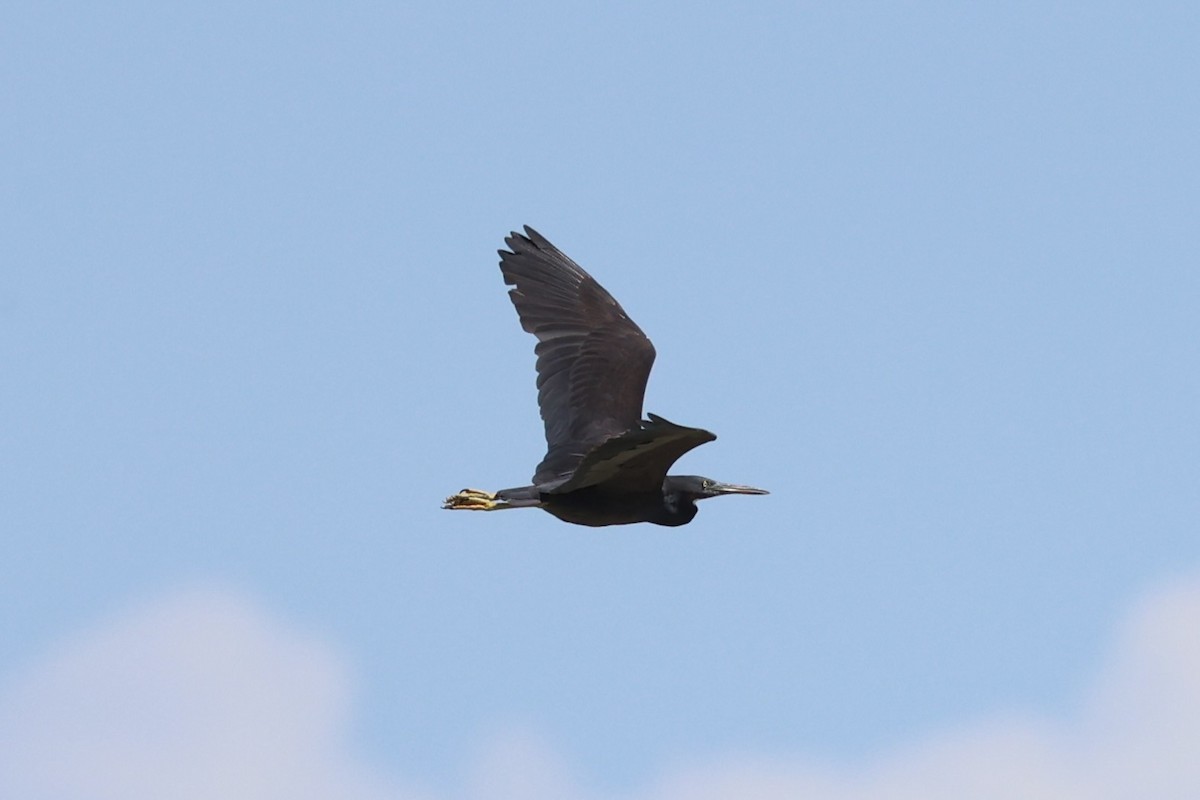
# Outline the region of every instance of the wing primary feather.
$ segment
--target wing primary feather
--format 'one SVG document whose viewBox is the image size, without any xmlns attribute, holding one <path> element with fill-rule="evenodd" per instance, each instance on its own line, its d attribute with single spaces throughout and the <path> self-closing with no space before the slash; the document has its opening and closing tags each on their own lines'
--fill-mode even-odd
<svg viewBox="0 0 1200 800">
<path fill-rule="evenodd" d="M 546 433 L 547 455 L 536 474 L 542 475 L 552 467 L 558 472 L 582 461 L 592 448 L 613 437 L 639 427 L 645 388 L 655 356 L 653 345 L 612 296 L 583 269 L 532 227 L 524 226 L 524 235 L 514 232 L 504 240 L 509 250 L 499 250 L 501 271 L 524 330 L 537 336 L 538 402 Z"/>
</svg>

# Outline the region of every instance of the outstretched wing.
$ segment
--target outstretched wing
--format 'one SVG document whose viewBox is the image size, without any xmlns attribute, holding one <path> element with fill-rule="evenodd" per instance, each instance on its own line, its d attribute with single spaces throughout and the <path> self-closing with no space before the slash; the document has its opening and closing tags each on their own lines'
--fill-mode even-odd
<svg viewBox="0 0 1200 800">
<path fill-rule="evenodd" d="M 564 493 L 598 485 L 606 490 L 641 492 L 660 490 L 668 471 L 675 461 L 691 449 L 716 439 L 716 435 L 706 430 L 678 425 L 651 413 L 648 421 L 641 423 L 639 427 L 609 439 L 590 450 L 582 459 L 572 473 L 555 482 L 539 487 L 542 491 L 550 493 Z"/>
<path fill-rule="evenodd" d="M 500 251 L 500 267 L 523 328 L 536 336 L 538 402 L 545 429 L 548 450 L 533 479 L 538 485 L 569 475 L 588 451 L 603 442 L 639 426 L 645 389 L 655 355 L 652 343 L 601 285 L 541 235 L 526 225 L 524 235 L 514 232 L 505 241 L 510 251 Z"/>
</svg>

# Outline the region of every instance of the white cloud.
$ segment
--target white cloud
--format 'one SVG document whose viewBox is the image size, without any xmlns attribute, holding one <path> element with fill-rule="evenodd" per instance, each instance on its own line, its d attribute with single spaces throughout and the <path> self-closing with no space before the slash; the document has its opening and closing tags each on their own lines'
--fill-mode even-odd
<svg viewBox="0 0 1200 800">
<path fill-rule="evenodd" d="M 330 648 L 278 622 L 240 595 L 218 591 L 188 591 L 132 613 L 71 640 L 0 693 L 0 797 L 113 800 L 189 799 L 372 800 L 404 796 L 381 775 L 358 761 L 350 751 L 344 733 L 349 706 L 347 671 Z"/>
<path fill-rule="evenodd" d="M 530 730 L 509 730 L 491 740 L 473 765 L 466 789 L 466 796 L 472 800 L 500 800 L 504 798 L 519 798 L 523 800 L 584 800 L 586 794 L 575 781 L 568 766 L 555 750 Z"/>
<path fill-rule="evenodd" d="M 733 797 L 772 800 L 815 798 L 826 800 L 984 800 L 1004 798 L 1071 800 L 1162 800 L 1200 797 L 1200 576 L 1161 588 L 1140 602 L 1119 627 L 1112 648 L 1078 716 L 1062 720 L 1003 714 L 951 730 L 842 770 L 797 760 L 726 760 L 713 765 L 679 769 L 665 776 L 653 789 L 637 796 L 639 800 L 704 800 Z"/>
<path fill-rule="evenodd" d="M 415 796 L 399 780 L 355 756 L 344 732 L 351 707 L 345 667 L 333 650 L 267 615 L 244 597 L 210 590 L 176 595 L 69 641 L 0 691 L 0 797 L 147 800 L 162 798 L 403 800 Z M 1077 800 L 1200 798 L 1200 578 L 1169 585 L 1143 600 L 1126 618 L 1079 714 L 1067 720 L 1009 714 L 972 722 L 859 763 L 836 766 L 802 758 L 776 759 L 730 755 L 712 762 L 673 766 L 626 800 L 712 800 L 728 798 L 851 800 L 944 800 L 1003 798 Z M 594 800 L 600 796 L 584 790 L 557 751 L 527 732 L 500 737 L 476 762 L 462 789 L 471 800 Z"/>
</svg>

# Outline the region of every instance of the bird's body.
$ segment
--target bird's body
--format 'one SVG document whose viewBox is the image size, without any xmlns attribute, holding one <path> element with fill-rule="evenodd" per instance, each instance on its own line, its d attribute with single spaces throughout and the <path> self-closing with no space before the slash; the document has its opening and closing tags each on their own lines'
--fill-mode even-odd
<svg viewBox="0 0 1200 800">
<path fill-rule="evenodd" d="M 682 504 L 676 508 L 670 508 L 665 504 L 662 490 L 630 492 L 611 492 L 599 487 L 590 487 L 566 493 L 541 493 L 535 486 L 497 492 L 494 497 L 499 501 L 513 503 L 508 507 L 521 507 L 523 499 L 536 499 L 536 506 L 566 522 L 593 527 L 649 522 L 660 525 L 675 526 L 686 524 L 695 516 L 696 508 L 694 504 Z"/>
<path fill-rule="evenodd" d="M 643 397 L 655 353 L 652 343 L 616 302 L 592 277 L 534 230 L 526 226 L 524 235 L 514 233 L 505 240 L 510 250 L 501 252 L 501 270 L 524 329 L 537 337 L 538 401 L 545 427 L 547 453 L 535 472 L 532 485 L 492 493 L 467 489 L 446 499 L 445 508 L 470 510 L 539 507 L 567 522 L 595 526 L 648 522 L 670 526 L 686 524 L 696 515 L 695 500 L 720 494 L 767 494 L 763 489 L 721 483 L 696 476 L 666 476 L 671 465 L 686 452 L 717 437 L 708 431 L 677 425 L 653 414 L 642 420 Z"/>
</svg>

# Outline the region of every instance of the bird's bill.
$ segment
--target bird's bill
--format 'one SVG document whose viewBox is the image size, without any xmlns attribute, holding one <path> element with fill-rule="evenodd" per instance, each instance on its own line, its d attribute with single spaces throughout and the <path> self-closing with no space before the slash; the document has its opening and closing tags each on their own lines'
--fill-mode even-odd
<svg viewBox="0 0 1200 800">
<path fill-rule="evenodd" d="M 757 495 L 766 495 L 770 493 L 766 490 L 750 486 L 715 482 L 706 487 L 714 495 L 734 494 Z"/>
</svg>

